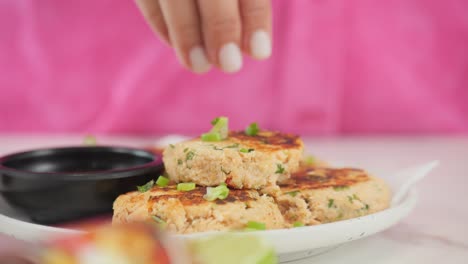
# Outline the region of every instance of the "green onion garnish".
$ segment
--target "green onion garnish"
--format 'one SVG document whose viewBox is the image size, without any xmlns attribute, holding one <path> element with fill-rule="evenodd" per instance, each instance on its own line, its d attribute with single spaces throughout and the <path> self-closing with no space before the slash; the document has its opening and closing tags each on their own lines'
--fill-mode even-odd
<svg viewBox="0 0 468 264">
<path fill-rule="evenodd" d="M 328 208 L 331 208 L 334 204 L 334 199 L 329 199 L 328 202 Z"/>
<path fill-rule="evenodd" d="M 304 161 L 306 161 L 304 162 L 308 165 L 313 165 L 315 162 L 315 158 L 312 156 L 307 156 Z"/>
<path fill-rule="evenodd" d="M 202 141 L 211 142 L 217 142 L 222 140 L 221 137 L 220 133 L 215 132 L 212 132 L 208 133 L 203 133 L 201 137 Z"/>
<path fill-rule="evenodd" d="M 137 186 L 137 190 L 142 193 L 146 192 L 151 189 L 154 185 L 154 180 L 152 180 L 150 181 L 144 185 L 141 186 Z"/>
<path fill-rule="evenodd" d="M 167 223 L 159 217 L 154 215 L 152 216 L 151 216 L 154 222 L 156 222 L 159 226 L 161 228 L 165 228 L 167 225 Z"/>
<path fill-rule="evenodd" d="M 166 187 L 169 183 L 169 179 L 163 176 L 159 176 L 159 177 L 156 182 L 156 186 L 157 185 L 160 187 Z"/>
<path fill-rule="evenodd" d="M 305 226 L 304 223 L 297 221 L 293 223 L 293 227 L 301 227 Z"/>
<path fill-rule="evenodd" d="M 186 157 L 186 161 L 191 160 L 192 160 L 195 155 L 196 154 L 192 151 L 188 151 L 190 152 L 187 152 Z"/>
<path fill-rule="evenodd" d="M 253 221 L 249 221 L 246 226 L 247 229 L 250 230 L 266 230 L 266 226 L 265 223 L 257 222 Z"/>
<path fill-rule="evenodd" d="M 207 187 L 206 189 L 206 193 L 203 197 L 204 199 L 209 201 L 213 201 L 217 199 L 223 200 L 224 199 L 229 195 L 229 190 L 226 185 L 227 184 L 222 184 L 216 187 Z"/>
<path fill-rule="evenodd" d="M 213 126 L 211 130 L 207 133 L 202 134 L 201 138 L 203 142 L 204 141 L 209 141 L 214 142 L 223 140 L 227 138 L 228 136 L 228 118 L 226 117 L 218 117 L 211 121 L 211 123 Z"/>
<path fill-rule="evenodd" d="M 91 146 L 95 146 L 97 145 L 97 141 L 95 137 L 91 135 L 86 135 L 84 139 L 84 145 Z"/>
<path fill-rule="evenodd" d="M 180 191 L 189 191 L 194 190 L 196 186 L 195 183 L 181 183 L 177 184 L 177 190 Z"/>
<path fill-rule="evenodd" d="M 254 149 L 250 149 L 242 148 L 238 151 L 244 153 L 249 153 L 253 151 L 254 151 Z"/>
<path fill-rule="evenodd" d="M 277 169 L 275 173 L 277 174 L 281 174 L 284 173 L 285 169 L 282 164 L 277 164 Z"/>
<path fill-rule="evenodd" d="M 299 192 L 300 191 L 293 191 L 285 193 L 288 194 L 293 197 L 296 197 Z"/>
<path fill-rule="evenodd" d="M 252 123 L 245 129 L 245 133 L 250 136 L 254 136 L 258 134 L 259 130 L 258 124 L 256 123 Z"/>
</svg>

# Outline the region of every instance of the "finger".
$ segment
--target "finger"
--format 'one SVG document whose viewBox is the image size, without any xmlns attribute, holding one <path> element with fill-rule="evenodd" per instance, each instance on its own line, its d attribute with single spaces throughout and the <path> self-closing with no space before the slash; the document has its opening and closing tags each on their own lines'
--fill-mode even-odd
<svg viewBox="0 0 468 264">
<path fill-rule="evenodd" d="M 159 4 L 159 0 L 136 0 L 136 3 L 142 14 L 145 19 L 152 29 L 166 44 L 170 45 L 169 35 L 168 34 L 168 30 Z"/>
<path fill-rule="evenodd" d="M 252 57 L 256 59 L 265 59 L 271 56 L 272 48 L 271 36 L 272 20 L 272 15 L 271 0 L 240 0 L 240 9 L 242 24 L 243 38 L 242 49 Z"/>
<path fill-rule="evenodd" d="M 169 32 L 169 36 L 172 44 L 181 63 L 190 69 L 198 73 L 202 73 L 208 71 L 211 66 L 204 49 L 200 21 L 196 1 L 192 0 L 160 0 L 161 7 Z"/>
<path fill-rule="evenodd" d="M 210 60 L 225 72 L 235 72 L 241 69 L 242 65 L 242 56 L 240 48 L 241 36 L 241 25 L 238 0 L 198 0 L 198 6 L 201 19 L 205 46 Z"/>
</svg>

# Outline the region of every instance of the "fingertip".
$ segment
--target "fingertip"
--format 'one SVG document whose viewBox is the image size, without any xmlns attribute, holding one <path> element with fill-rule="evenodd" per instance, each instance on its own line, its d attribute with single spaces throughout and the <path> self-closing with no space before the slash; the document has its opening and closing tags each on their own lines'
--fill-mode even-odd
<svg viewBox="0 0 468 264">
<path fill-rule="evenodd" d="M 189 59 L 191 66 L 191 70 L 196 73 L 202 74 L 208 72 L 211 68 L 211 64 L 208 59 L 205 51 L 204 48 L 200 47 L 201 46 L 197 46 L 193 48 L 192 48 L 189 53 Z"/>
<path fill-rule="evenodd" d="M 232 42 L 230 43 L 225 44 L 220 48 L 219 53 L 219 61 L 222 72 L 223 71 L 227 73 L 234 73 L 238 71 L 242 68 L 243 62 L 242 54 L 240 49 L 238 45 L 236 43 Z"/>
<path fill-rule="evenodd" d="M 272 53 L 272 44 L 270 35 L 265 31 L 263 30 L 258 30 L 254 32 L 251 35 L 249 43 L 250 53 L 251 57 L 258 60 L 262 60 L 266 59 L 270 57 Z"/>
</svg>

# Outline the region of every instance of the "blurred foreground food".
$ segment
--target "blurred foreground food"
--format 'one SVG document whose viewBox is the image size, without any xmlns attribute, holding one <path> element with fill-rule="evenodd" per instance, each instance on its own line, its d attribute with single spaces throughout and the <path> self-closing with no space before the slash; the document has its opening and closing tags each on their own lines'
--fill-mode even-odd
<svg viewBox="0 0 468 264">
<path fill-rule="evenodd" d="M 40 264 L 170 264 L 174 263 L 207 264 L 217 263 L 264 264 L 277 264 L 277 257 L 272 247 L 252 233 L 236 234 L 223 234 L 196 240 L 182 240 L 167 236 L 156 225 L 132 224 L 115 227 L 101 226 L 83 234 L 62 237 L 48 241 L 39 245 L 27 244 L 10 238 L 0 237 L 1 244 L 16 243 L 15 247 L 7 249 L 0 249 L 0 264 L 17 264 L 21 263 Z"/>
</svg>

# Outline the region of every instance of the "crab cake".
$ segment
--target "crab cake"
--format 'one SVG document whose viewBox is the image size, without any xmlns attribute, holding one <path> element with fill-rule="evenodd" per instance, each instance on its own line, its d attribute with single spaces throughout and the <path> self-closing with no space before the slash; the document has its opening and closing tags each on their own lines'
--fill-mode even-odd
<svg viewBox="0 0 468 264">
<path fill-rule="evenodd" d="M 133 192 L 119 196 L 114 203 L 114 207 L 113 224 L 119 224 L 131 222 L 148 221 L 157 221 L 166 225 L 167 230 L 181 234 L 210 231 L 223 231 L 241 229 L 245 228 L 248 221 L 253 221 L 265 223 L 267 229 L 275 229 L 284 227 L 285 223 L 280 211 L 273 198 L 266 195 L 260 195 L 256 190 L 230 190 L 228 197 L 223 200 L 207 201 L 202 197 L 206 192 L 206 187 L 197 187 L 191 191 L 184 192 L 176 190 L 176 186 L 169 186 L 162 188 L 156 187 L 145 193 Z"/>
<path fill-rule="evenodd" d="M 304 148 L 302 140 L 296 135 L 267 131 L 261 131 L 255 136 L 246 135 L 243 131 L 229 132 L 229 136 L 226 140 L 215 142 L 207 142 L 196 139 L 168 146 L 163 153 L 163 158 L 166 170 L 170 178 L 176 182 L 193 182 L 201 186 L 216 186 L 224 182 L 230 187 L 238 189 L 258 189 L 276 186 L 278 178 L 286 179 L 299 168 Z"/>
<path fill-rule="evenodd" d="M 344 168 L 340 169 L 332 168 L 317 168 L 310 167 L 302 169 L 285 182 L 280 185 L 281 192 L 276 195 L 276 201 L 287 223 L 287 226 L 292 226 L 296 221 L 306 225 L 312 225 L 353 218 L 377 212 L 389 207 L 391 195 L 390 189 L 383 180 L 371 176 L 364 171 L 359 169 Z"/>
</svg>

